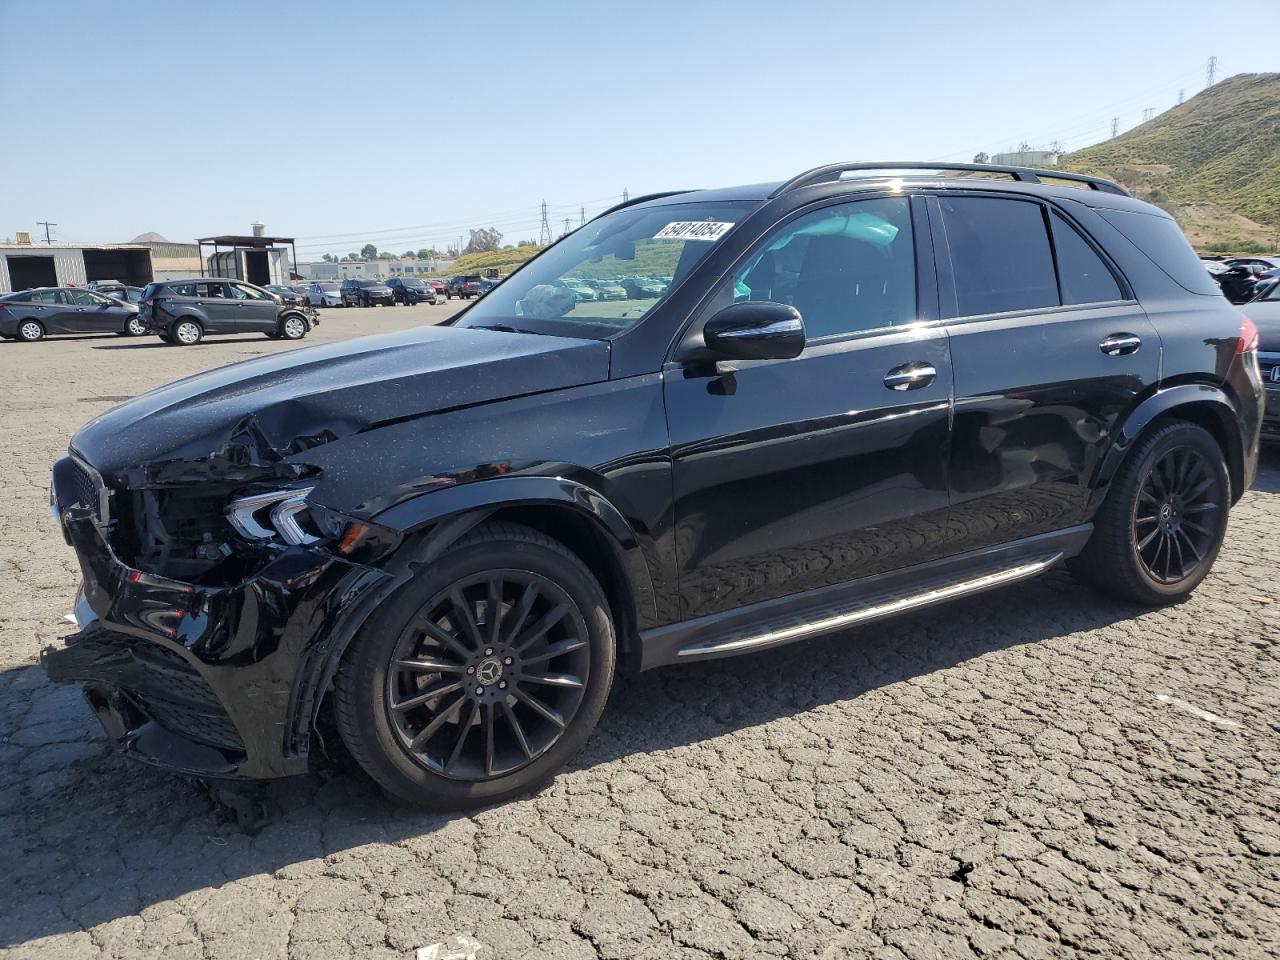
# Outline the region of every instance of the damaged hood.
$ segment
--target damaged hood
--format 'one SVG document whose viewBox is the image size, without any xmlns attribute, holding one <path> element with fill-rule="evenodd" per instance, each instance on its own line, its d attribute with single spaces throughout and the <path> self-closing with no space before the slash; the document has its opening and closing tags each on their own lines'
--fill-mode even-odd
<svg viewBox="0 0 1280 960">
<path fill-rule="evenodd" d="M 229 365 L 169 383 L 116 407 L 87 424 L 72 440 L 72 450 L 105 475 L 134 486 L 259 477 L 267 467 L 286 477 L 298 466 L 283 461 L 305 450 L 383 424 L 462 407 L 607 380 L 610 348 L 606 342 L 452 327 L 429 327 L 301 349 Z"/>
</svg>

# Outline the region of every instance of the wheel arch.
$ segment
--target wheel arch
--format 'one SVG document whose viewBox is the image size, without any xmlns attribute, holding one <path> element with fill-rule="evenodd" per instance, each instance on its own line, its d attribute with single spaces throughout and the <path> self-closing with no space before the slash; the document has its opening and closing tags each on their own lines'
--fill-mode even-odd
<svg viewBox="0 0 1280 960">
<path fill-rule="evenodd" d="M 1129 414 L 1115 433 L 1113 442 L 1099 467 L 1093 487 L 1093 507 L 1099 505 L 1110 482 L 1138 438 L 1158 422 L 1181 420 L 1199 425 L 1210 433 L 1223 451 L 1231 484 L 1232 504 L 1243 495 L 1245 445 L 1234 406 L 1228 396 L 1218 387 L 1207 384 L 1181 384 L 1154 393 L 1138 404 Z"/>
<path fill-rule="evenodd" d="M 629 665 L 641 623 L 652 623 L 658 612 L 653 581 L 637 534 L 620 509 L 599 491 L 579 481 L 557 476 L 498 477 L 421 495 L 385 510 L 373 519 L 409 537 L 427 532 L 427 563 L 478 523 L 493 519 L 524 524 L 559 541 L 583 559 L 600 580 L 613 610 L 624 662 Z"/>
<path fill-rule="evenodd" d="M 376 609 L 413 578 L 419 566 L 431 563 L 475 527 L 489 521 L 520 523 L 559 541 L 578 556 L 598 578 L 611 606 L 621 666 L 638 670 L 640 659 L 640 621 L 650 622 L 656 612 L 652 580 L 637 537 L 617 507 L 587 485 L 557 477 L 517 477 L 484 481 L 417 496 L 377 515 L 376 521 L 401 533 L 404 539 L 393 554 L 379 564 L 384 579 L 321 646 L 312 649 L 299 673 L 298 706 L 293 718 L 295 737 L 310 739 L 327 719 L 332 681 L 347 650 Z"/>
</svg>

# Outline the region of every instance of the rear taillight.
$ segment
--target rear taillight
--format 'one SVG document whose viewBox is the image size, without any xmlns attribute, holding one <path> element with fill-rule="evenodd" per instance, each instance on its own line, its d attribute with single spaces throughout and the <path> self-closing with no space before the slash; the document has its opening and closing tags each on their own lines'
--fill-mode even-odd
<svg viewBox="0 0 1280 960">
<path fill-rule="evenodd" d="M 1237 355 L 1257 351 L 1259 347 L 1260 338 L 1258 329 L 1251 319 L 1244 316 L 1236 351 Z"/>
</svg>

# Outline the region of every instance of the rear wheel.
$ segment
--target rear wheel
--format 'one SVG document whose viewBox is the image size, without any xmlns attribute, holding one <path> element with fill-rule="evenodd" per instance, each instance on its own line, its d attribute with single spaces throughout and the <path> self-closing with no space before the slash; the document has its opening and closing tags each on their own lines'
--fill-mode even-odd
<svg viewBox="0 0 1280 960">
<path fill-rule="evenodd" d="M 175 322 L 170 329 L 170 342 L 183 346 L 197 345 L 203 337 L 203 328 L 198 322 L 190 319 L 182 319 Z"/>
<path fill-rule="evenodd" d="M 129 336 L 142 336 L 148 331 L 138 316 L 134 315 L 129 320 L 126 325 L 126 331 Z"/>
<path fill-rule="evenodd" d="M 389 793 L 413 804 L 461 809 L 500 801 L 543 784 L 583 746 L 603 710 L 614 672 L 615 640 L 607 599 L 586 566 L 558 542 L 525 527 L 494 523 L 466 537 L 392 599 L 370 620 L 345 657 L 336 680 L 335 713 L 344 743 L 362 767 Z"/>
<path fill-rule="evenodd" d="M 1209 572 L 1224 540 L 1230 501 L 1230 482 L 1222 449 L 1208 432 L 1196 424 L 1175 421 L 1163 424 L 1138 441 L 1113 480 L 1107 497 L 1095 518 L 1095 529 L 1085 550 L 1069 564 L 1074 576 L 1113 596 L 1149 605 L 1162 605 L 1188 596 Z"/>
<path fill-rule="evenodd" d="M 19 339 L 25 342 L 35 342 L 43 339 L 45 335 L 45 331 L 43 327 L 38 321 L 32 320 L 26 320 L 21 323 L 18 328 L 18 335 Z"/>
</svg>

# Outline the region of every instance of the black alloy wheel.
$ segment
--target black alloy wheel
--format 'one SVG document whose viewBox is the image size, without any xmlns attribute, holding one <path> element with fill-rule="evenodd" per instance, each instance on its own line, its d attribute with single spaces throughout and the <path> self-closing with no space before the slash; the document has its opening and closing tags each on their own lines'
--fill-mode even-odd
<svg viewBox="0 0 1280 960">
<path fill-rule="evenodd" d="M 1120 598 L 1147 605 L 1169 604 L 1188 596 L 1208 574 L 1224 541 L 1231 499 L 1231 484 L 1222 447 L 1203 427 L 1186 421 L 1169 420 L 1155 423 L 1135 443 L 1109 484 L 1105 499 L 1093 518 L 1093 532 L 1083 551 L 1067 563 L 1074 576 L 1101 591 Z"/>
<path fill-rule="evenodd" d="M 513 524 L 486 524 L 462 539 L 380 607 L 348 651 L 338 673 L 334 706 L 339 730 L 352 756 L 387 792 L 409 802 L 432 807 L 462 808 L 496 802 L 542 785 L 582 747 L 602 712 L 612 681 L 616 651 L 609 605 L 597 581 L 578 557 L 544 534 Z"/>
<path fill-rule="evenodd" d="M 475 781 L 512 773 L 547 751 L 564 733 L 580 705 L 591 669 L 585 620 L 565 591 L 546 577 L 526 571 L 507 569 L 490 571 L 462 579 L 434 596 L 401 634 L 388 675 L 387 708 L 403 748 L 427 769 L 447 777 Z"/>
<path fill-rule="evenodd" d="M 1195 448 L 1184 446 L 1167 450 L 1150 467 L 1139 490 L 1134 509 L 1133 538 L 1136 550 L 1149 575 L 1160 583 L 1173 584 L 1186 579 L 1213 549 L 1220 534 L 1220 517 L 1226 509 L 1217 476 L 1209 462 Z"/>
</svg>

